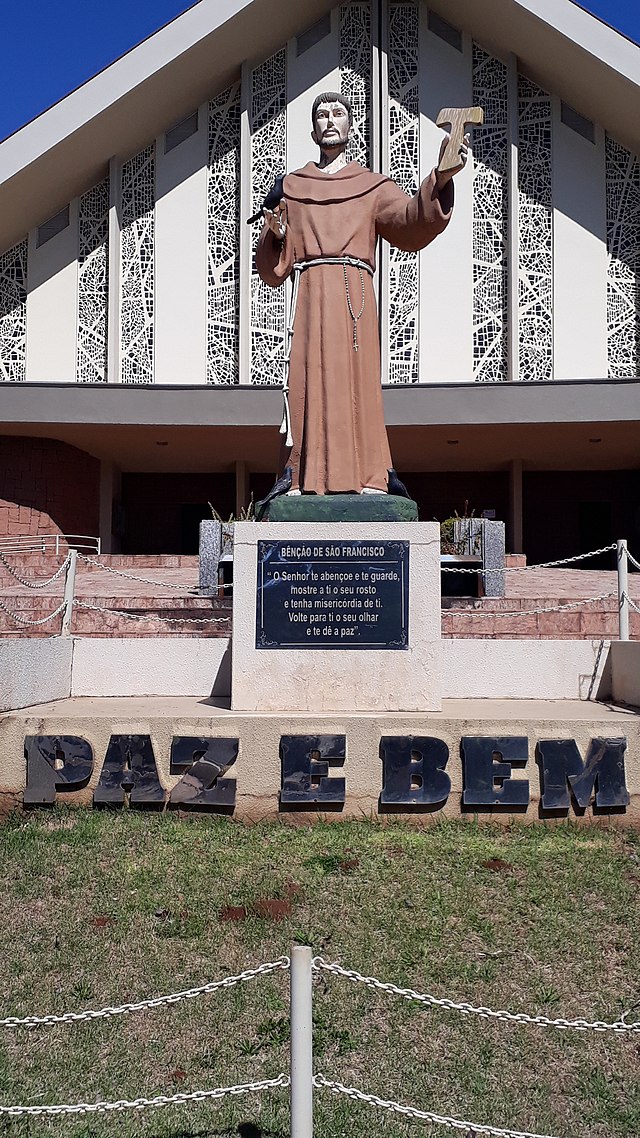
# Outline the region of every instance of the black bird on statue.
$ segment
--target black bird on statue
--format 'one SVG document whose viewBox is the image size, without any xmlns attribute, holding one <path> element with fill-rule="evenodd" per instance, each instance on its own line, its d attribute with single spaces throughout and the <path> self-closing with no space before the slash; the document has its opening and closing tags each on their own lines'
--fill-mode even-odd
<svg viewBox="0 0 640 1138">
<path fill-rule="evenodd" d="M 280 202 L 283 196 L 283 185 L 285 173 L 276 177 L 274 184 L 267 194 L 259 211 L 247 220 L 247 224 L 252 224 L 261 219 L 263 215 L 263 209 L 273 210 Z"/>
</svg>

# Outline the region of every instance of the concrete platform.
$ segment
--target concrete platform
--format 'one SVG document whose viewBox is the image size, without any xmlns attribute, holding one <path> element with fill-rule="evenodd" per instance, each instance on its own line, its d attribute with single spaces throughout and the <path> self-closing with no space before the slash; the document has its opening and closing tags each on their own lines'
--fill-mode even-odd
<svg viewBox="0 0 640 1138">
<path fill-rule="evenodd" d="M 186 697 L 141 697 L 133 698 L 73 698 L 37 705 L 0 717 L 0 802 L 6 810 L 20 806 L 27 779 L 24 738 L 59 740 L 58 766 L 62 765 L 65 735 L 87 740 L 93 765 L 89 776 L 78 790 L 59 782 L 56 800 L 90 807 L 113 735 L 122 754 L 132 754 L 128 767 L 125 761 L 121 780 L 136 806 L 137 754 L 145 749 L 160 796 L 155 805 L 222 811 L 244 821 L 277 816 L 295 819 L 323 814 L 336 820 L 345 817 L 403 815 L 420 824 L 442 817 L 474 817 L 504 821 L 515 818 L 530 822 L 568 818 L 636 826 L 640 821 L 640 709 L 575 700 L 444 700 L 441 712 L 404 714 L 252 713 L 231 711 L 226 701 Z M 184 753 L 195 758 L 215 738 L 238 740 L 236 761 L 215 782 L 215 764 L 209 767 L 209 786 L 194 765 L 191 782 L 170 763 L 177 738 Z M 548 756 L 558 755 L 560 743 L 565 765 L 553 780 L 556 794 L 565 795 L 565 805 L 545 807 L 543 793 L 550 790 Z M 400 802 L 383 802 L 384 787 L 390 788 L 392 768 L 407 783 Z M 285 786 L 327 795 L 324 801 L 283 801 Z M 478 806 L 473 796 L 488 768 L 491 801 Z M 226 786 L 226 807 L 206 799 L 207 794 L 236 779 L 234 787 Z M 606 798 L 618 778 L 618 805 L 599 805 L 593 795 Z M 303 760 L 293 771 L 287 757 L 297 745 Z M 442 789 L 439 798 L 434 789 L 430 802 L 423 797 L 426 786 Z M 570 793 L 570 776 L 579 794 Z M 492 766 L 498 752 L 502 766 Z"/>
</svg>

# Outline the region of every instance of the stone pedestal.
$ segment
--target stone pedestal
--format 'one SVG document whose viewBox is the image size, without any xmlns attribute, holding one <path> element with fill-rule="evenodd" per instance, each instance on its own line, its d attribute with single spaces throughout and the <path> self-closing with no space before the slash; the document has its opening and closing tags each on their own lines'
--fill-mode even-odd
<svg viewBox="0 0 640 1138">
<path fill-rule="evenodd" d="M 400 522 L 336 523 L 237 523 L 235 529 L 231 708 L 235 711 L 292 712 L 398 712 L 439 711 L 441 706 L 439 671 L 440 625 L 440 532 L 437 523 Z M 272 600 L 278 590 L 263 587 L 270 574 L 264 575 L 264 551 L 274 543 L 282 555 L 301 559 L 291 577 L 295 590 L 286 608 L 300 614 L 288 633 L 282 601 Z M 390 596 L 400 634 L 380 647 L 373 645 L 376 615 L 383 622 L 385 597 Z M 271 631 L 265 636 L 264 629 L 273 627 L 261 607 L 276 604 L 280 605 L 279 617 L 282 634 L 275 640 Z M 380 569 L 360 574 L 359 551 L 375 550 Z M 308 576 L 316 555 L 335 551 L 335 564 L 318 561 L 318 577 Z M 307 581 L 332 581 L 330 606 L 323 603 L 324 585 L 307 585 Z M 409 550 L 400 570 L 393 569 L 393 555 L 406 544 Z M 368 644 L 355 644 L 354 634 L 367 630 Z M 262 543 L 263 560 L 259 568 L 258 542 Z"/>
<path fill-rule="evenodd" d="M 339 523 L 350 522 L 410 522 L 418 520 L 418 510 L 416 502 L 408 498 L 386 494 L 333 494 L 325 495 L 304 494 L 297 496 L 281 495 L 269 503 L 265 517 L 268 521 L 287 522 Z"/>
</svg>

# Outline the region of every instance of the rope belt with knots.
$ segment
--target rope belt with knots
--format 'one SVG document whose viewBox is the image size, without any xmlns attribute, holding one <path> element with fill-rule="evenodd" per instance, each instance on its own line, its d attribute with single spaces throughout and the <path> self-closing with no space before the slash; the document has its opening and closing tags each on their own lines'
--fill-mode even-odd
<svg viewBox="0 0 640 1138">
<path fill-rule="evenodd" d="M 374 269 L 368 262 L 352 256 L 327 256 L 305 261 L 295 262 L 293 266 L 293 282 L 289 315 L 286 331 L 283 384 L 283 417 L 279 432 L 287 436 L 285 444 L 289 449 L 293 444 L 290 409 L 288 395 L 291 348 L 301 275 L 305 271 L 315 266 L 330 265 L 340 265 L 343 269 L 347 306 L 353 325 L 353 350 L 358 352 L 357 325 L 364 312 L 365 304 L 365 289 L 363 271 L 374 277 Z M 361 289 L 361 302 L 360 311 L 356 314 L 353 309 L 347 274 L 347 266 L 356 268 L 359 274 Z"/>
</svg>

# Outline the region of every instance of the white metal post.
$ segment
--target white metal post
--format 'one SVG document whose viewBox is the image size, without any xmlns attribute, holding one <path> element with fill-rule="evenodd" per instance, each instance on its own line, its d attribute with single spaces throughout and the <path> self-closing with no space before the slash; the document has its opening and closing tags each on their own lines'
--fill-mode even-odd
<svg viewBox="0 0 640 1138">
<path fill-rule="evenodd" d="M 313 1053 L 312 1030 L 312 951 L 311 947 L 293 946 L 291 952 L 290 979 L 291 1095 L 291 1138 L 313 1138 Z"/>
<path fill-rule="evenodd" d="M 627 542 L 624 538 L 617 541 L 617 567 L 618 589 L 619 623 L 619 641 L 629 641 L 629 614 L 628 591 L 628 559 Z"/>
<path fill-rule="evenodd" d="M 62 636 L 69 636 L 71 629 L 77 560 L 77 550 L 72 548 L 69 552 L 69 563 L 67 569 L 65 580 L 64 597 L 65 606 L 63 611 L 61 633 Z"/>
</svg>

